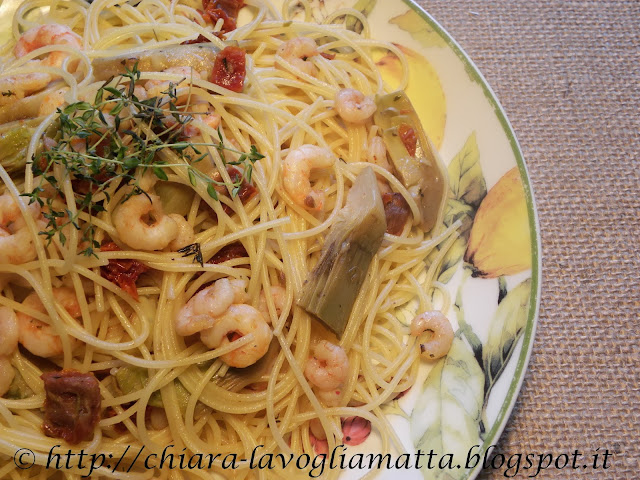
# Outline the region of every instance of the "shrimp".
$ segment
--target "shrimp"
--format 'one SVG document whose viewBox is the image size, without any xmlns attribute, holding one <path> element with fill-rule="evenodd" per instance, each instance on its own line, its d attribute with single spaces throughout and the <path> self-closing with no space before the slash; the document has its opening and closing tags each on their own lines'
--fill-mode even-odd
<svg viewBox="0 0 640 480">
<path fill-rule="evenodd" d="M 139 101 L 143 101 L 148 99 L 147 91 L 146 90 L 143 86 L 139 85 L 135 85 L 134 88 L 134 95 Z"/>
<path fill-rule="evenodd" d="M 52 78 L 49 74 L 41 72 L 32 72 L 0 78 L 0 91 L 2 94 L 0 97 L 0 107 L 11 104 L 45 88 L 51 82 Z"/>
<path fill-rule="evenodd" d="M 317 211 L 322 210 L 324 203 L 324 191 L 312 190 L 310 182 L 310 173 L 312 169 L 331 167 L 335 163 L 335 158 L 330 150 L 313 145 L 305 144 L 290 152 L 283 163 L 283 183 L 285 189 L 296 203 L 308 209 Z"/>
<path fill-rule="evenodd" d="M 317 344 L 313 350 L 313 355 L 308 361 L 305 367 L 304 374 L 307 379 L 321 391 L 329 391 L 338 389 L 347 378 L 349 369 L 349 361 L 346 353 L 342 347 L 333 344 L 323 339 Z"/>
<path fill-rule="evenodd" d="M 165 410 L 164 408 L 156 407 L 148 407 L 147 422 L 148 428 L 155 430 L 162 430 L 168 426 L 168 421 Z"/>
<path fill-rule="evenodd" d="M 387 150 L 384 142 L 382 138 L 378 136 L 373 136 L 368 142 L 366 146 L 366 158 L 367 162 L 374 164 L 392 173 L 392 168 L 387 158 Z M 379 189 L 381 194 L 388 193 L 393 193 L 386 179 L 380 175 L 376 174 Z"/>
<path fill-rule="evenodd" d="M 315 392 L 318 399 L 327 407 L 336 407 L 341 405 L 343 397 L 343 391 L 341 388 L 337 388 L 329 390 L 321 390 L 318 388 Z"/>
<path fill-rule="evenodd" d="M 62 88 L 54 91 L 46 95 L 40 105 L 38 113 L 39 116 L 45 116 L 55 112 L 57 108 L 65 104 L 66 103 L 65 96 L 66 92 L 70 89 L 66 88 Z M 81 143 L 85 144 L 84 138 Z M 74 137 L 75 140 L 79 137 Z"/>
<path fill-rule="evenodd" d="M 19 58 L 41 47 L 52 45 L 68 45 L 82 50 L 82 37 L 72 31 L 68 26 L 59 24 L 46 24 L 32 28 L 24 33 L 19 39 L 14 49 L 15 56 Z M 60 67 L 64 61 L 68 56 L 68 53 L 63 51 L 55 51 L 49 53 L 46 58 L 41 63 L 46 66 Z"/>
<path fill-rule="evenodd" d="M 194 118 L 201 121 L 214 130 L 219 127 L 221 120 L 221 116 L 213 110 L 213 107 L 207 102 L 201 102 L 193 104 L 189 111 L 193 114 Z M 201 133 L 199 128 L 191 124 L 187 124 L 184 129 L 184 135 L 190 138 L 197 136 Z"/>
<path fill-rule="evenodd" d="M 157 80 L 151 79 L 146 82 L 144 86 L 146 93 L 149 98 L 154 97 L 161 97 L 166 94 L 172 84 L 175 89 L 186 87 L 191 84 L 192 79 L 200 79 L 201 77 L 200 73 L 191 67 L 185 66 L 181 66 L 177 67 L 171 67 L 162 71 L 166 73 L 179 75 L 184 78 L 178 83 L 167 80 Z M 188 97 L 188 95 L 183 95 L 178 98 L 179 103 L 184 102 Z"/>
<path fill-rule="evenodd" d="M 346 88 L 338 91 L 335 97 L 334 105 L 337 112 L 342 119 L 347 122 L 352 124 L 361 125 L 367 122 L 376 111 L 377 107 L 373 98 L 365 95 L 357 89 Z"/>
<path fill-rule="evenodd" d="M 440 358 L 447 354 L 451 346 L 454 337 L 454 333 L 450 323 L 446 316 L 441 311 L 427 311 L 417 316 L 412 320 L 410 329 L 411 335 L 418 337 L 427 331 L 432 334 L 428 342 L 420 344 L 422 355 L 432 360 Z"/>
<path fill-rule="evenodd" d="M 373 136 L 369 141 L 367 147 L 367 162 L 377 165 L 386 170 L 390 172 L 392 171 L 391 166 L 387 158 L 387 150 L 384 142 L 382 138 L 378 136 Z"/>
<path fill-rule="evenodd" d="M 310 432 L 316 439 L 321 440 L 326 440 L 326 433 L 319 419 L 314 417 L 309 423 L 309 428 Z"/>
<path fill-rule="evenodd" d="M 285 306 L 286 295 L 286 291 L 283 287 L 279 286 L 271 286 L 271 295 L 275 307 L 276 315 L 280 315 Z M 260 295 L 258 309 L 262 314 L 267 322 L 271 324 L 271 317 L 267 303 L 267 299 L 264 291 L 262 291 Z"/>
<path fill-rule="evenodd" d="M 8 391 L 12 383 L 15 376 L 15 371 L 8 357 L 4 356 L 0 356 L 0 397 L 4 396 Z"/>
<path fill-rule="evenodd" d="M 34 318 L 22 312 L 17 312 L 17 317 L 19 333 L 19 343 L 33 354 L 40 357 L 47 358 L 57 356 L 63 354 L 63 348 L 61 339 L 52 326 Z M 81 316 L 81 312 L 79 303 L 73 290 L 69 288 L 53 288 L 53 295 L 56 301 L 68 312 L 70 316 L 77 319 Z M 46 309 L 35 292 L 26 297 L 22 304 L 30 308 L 39 312 L 46 313 Z M 72 347 L 77 344 L 77 340 L 70 336 Z"/>
<path fill-rule="evenodd" d="M 273 336 L 273 332 L 259 311 L 249 305 L 242 304 L 238 305 L 231 305 L 222 316 L 218 317 L 212 328 L 200 332 L 201 341 L 208 347 L 213 349 L 223 346 L 248 334 L 253 334 L 253 340 L 247 344 L 221 356 L 222 360 L 231 367 L 244 368 L 253 364 L 265 355 L 268 350 Z"/>
<path fill-rule="evenodd" d="M 21 264 L 35 259 L 37 255 L 35 244 L 18 204 L 10 194 L 6 193 L 0 196 L 0 263 Z M 20 199 L 29 214 L 35 219 L 40 215 L 40 208 L 37 203 L 27 204 L 25 200 Z M 44 229 L 44 222 L 40 220 L 36 220 L 37 226 Z"/>
<path fill-rule="evenodd" d="M 177 236 L 169 243 L 169 247 L 172 251 L 176 251 L 194 243 L 195 237 L 193 226 L 182 216 L 178 214 L 169 214 L 168 217 L 174 220 L 178 228 Z"/>
<path fill-rule="evenodd" d="M 313 39 L 305 37 L 296 37 L 281 44 L 277 50 L 276 54 L 295 68 L 308 75 L 315 76 L 318 71 L 314 64 L 308 59 L 319 54 L 316 43 Z"/>
<path fill-rule="evenodd" d="M 3 306 L 0 309 L 0 357 L 11 355 L 16 349 L 18 345 L 19 334 L 18 321 L 16 314 L 11 308 Z"/>
<path fill-rule="evenodd" d="M 182 336 L 192 335 L 213 326 L 219 316 L 223 315 L 231 305 L 244 303 L 247 299 L 246 289 L 248 284 L 247 279 L 233 279 L 223 278 L 218 280 L 213 284 L 194 295 L 180 310 L 176 318 L 176 332 Z"/>
<path fill-rule="evenodd" d="M 112 220 L 120 239 L 133 249 L 148 251 L 161 250 L 168 246 L 178 235 L 179 227 L 175 220 L 165 214 L 159 197 L 154 194 L 140 195 L 133 196 L 117 207 L 113 213 Z"/>
</svg>

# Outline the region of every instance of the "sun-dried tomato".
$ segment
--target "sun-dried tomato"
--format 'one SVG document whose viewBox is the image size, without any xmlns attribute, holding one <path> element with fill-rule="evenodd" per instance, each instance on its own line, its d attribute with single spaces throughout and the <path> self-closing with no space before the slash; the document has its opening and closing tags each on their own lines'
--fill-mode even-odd
<svg viewBox="0 0 640 480">
<path fill-rule="evenodd" d="M 232 183 L 236 183 L 241 182 L 236 195 L 244 205 L 249 200 L 257 193 L 257 189 L 252 184 L 247 182 L 243 177 L 242 172 L 233 166 L 227 166 L 226 169 Z M 233 213 L 233 209 L 226 204 L 222 204 L 223 209 L 227 215 L 231 215 Z M 212 177 L 215 182 L 222 182 L 223 178 L 219 172 L 216 172 Z M 216 190 L 223 195 L 228 195 L 227 188 L 223 186 Z"/>
<path fill-rule="evenodd" d="M 187 40 L 181 43 L 181 45 L 190 45 L 195 44 L 210 43 L 211 41 L 209 38 L 201 34 L 195 39 Z M 225 40 L 226 38 L 224 34 L 220 32 L 213 32 L 214 35 L 222 40 Z"/>
<path fill-rule="evenodd" d="M 410 215 L 410 207 L 402 195 L 398 193 L 384 193 L 382 197 L 387 225 L 386 233 L 394 235 L 399 235 L 401 234 Z"/>
<path fill-rule="evenodd" d="M 244 5 L 244 0 L 203 0 L 202 4 L 205 14 L 204 16 L 206 21 L 210 21 L 213 25 L 217 24 L 218 20 L 222 19 L 223 23 L 221 31 L 226 33 L 236 29 L 236 23 L 239 11 Z"/>
<path fill-rule="evenodd" d="M 101 268 L 101 276 L 106 279 L 114 283 L 130 295 L 136 300 L 138 300 L 138 295 L 136 282 L 141 274 L 148 271 L 148 267 L 137 260 L 133 259 L 109 259 L 109 263 Z M 101 251 L 118 251 L 121 249 L 113 242 L 106 242 L 101 247 Z"/>
<path fill-rule="evenodd" d="M 411 156 L 415 156 L 416 151 L 417 147 L 417 136 L 415 131 L 412 127 L 408 125 L 403 123 L 398 128 L 398 133 L 404 145 L 408 152 Z"/>
<path fill-rule="evenodd" d="M 82 373 L 75 370 L 63 370 L 58 372 L 49 372 L 42 374 L 46 396 L 44 404 L 44 414 L 43 431 L 48 437 L 62 438 L 70 444 L 75 444 L 92 438 L 94 430 L 100 418 L 101 395 L 98 381 L 91 373 Z"/>
<path fill-rule="evenodd" d="M 246 62 L 245 51 L 238 47 L 232 46 L 226 47 L 217 55 L 211 76 L 211 82 L 215 84 L 235 92 L 240 92 L 243 90 L 246 73 Z"/>
<path fill-rule="evenodd" d="M 320 52 L 320 55 L 324 58 L 330 60 L 331 60 L 335 59 L 336 55 L 335 53 Z"/>
<path fill-rule="evenodd" d="M 192 39 L 181 42 L 181 45 L 188 45 L 195 44 L 208 43 L 210 42 L 209 38 L 201 34 L 195 39 Z"/>
<path fill-rule="evenodd" d="M 230 260 L 238 258 L 244 258 L 248 257 L 248 254 L 242 243 L 238 242 L 234 242 L 223 247 L 206 263 L 212 264 L 216 264 L 223 263 Z"/>
<path fill-rule="evenodd" d="M 94 178 L 96 182 L 84 179 L 75 179 L 71 181 L 74 192 L 80 194 L 85 195 L 90 192 L 94 193 L 99 189 L 99 185 L 106 182 L 113 177 L 113 174 L 105 172 L 97 173 Z"/>
</svg>

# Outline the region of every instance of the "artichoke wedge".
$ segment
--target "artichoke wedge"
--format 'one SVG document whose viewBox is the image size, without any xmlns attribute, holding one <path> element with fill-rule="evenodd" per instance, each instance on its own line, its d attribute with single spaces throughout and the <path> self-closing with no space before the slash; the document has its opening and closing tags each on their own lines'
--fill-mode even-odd
<svg viewBox="0 0 640 480">
<path fill-rule="evenodd" d="M 0 164 L 8 173 L 12 174 L 17 172 L 24 171 L 27 161 L 26 153 L 35 129 L 34 125 L 37 124 L 33 121 L 16 121 L 9 124 L 0 126 Z"/>
<path fill-rule="evenodd" d="M 126 366 L 118 369 L 115 374 L 116 383 L 124 395 L 136 392 L 144 388 L 148 381 L 148 370 L 143 368 L 134 366 Z M 179 380 L 174 380 L 177 396 L 180 409 L 185 413 L 190 393 L 182 384 Z M 151 395 L 147 405 L 160 408 L 164 408 L 162 397 L 160 391 L 156 390 Z"/>
<path fill-rule="evenodd" d="M 364 281 L 372 259 L 381 245 L 386 227 L 385 213 L 375 174 L 368 166 L 358 176 L 348 194 L 346 204 L 340 211 L 326 238 L 319 262 L 306 280 L 298 304 L 309 313 L 314 315 L 340 338 L 345 329 L 355 301 Z"/>
<path fill-rule="evenodd" d="M 161 199 L 165 213 L 170 214 L 178 214 L 186 217 L 190 210 L 194 196 L 193 190 L 187 186 L 182 184 L 166 181 L 168 182 L 159 182 L 155 187 L 155 192 Z"/>
<path fill-rule="evenodd" d="M 152 71 L 161 72 L 171 67 L 182 66 L 191 67 L 198 72 L 211 70 L 219 49 L 211 44 L 200 44 L 196 45 L 178 45 L 161 49 L 152 49 L 136 54 L 127 54 L 109 57 L 97 58 L 93 60 L 94 78 L 99 81 L 104 81 L 121 74 L 125 72 L 125 67 L 131 69 L 137 63 L 138 70 L 142 72 Z"/>
<path fill-rule="evenodd" d="M 420 226 L 426 232 L 430 231 L 437 223 L 442 214 L 446 202 L 448 179 L 437 152 L 425 133 L 415 110 L 404 90 L 376 97 L 377 111 L 373 121 L 383 130 L 383 139 L 393 163 L 397 177 L 416 201 L 421 213 Z"/>
</svg>

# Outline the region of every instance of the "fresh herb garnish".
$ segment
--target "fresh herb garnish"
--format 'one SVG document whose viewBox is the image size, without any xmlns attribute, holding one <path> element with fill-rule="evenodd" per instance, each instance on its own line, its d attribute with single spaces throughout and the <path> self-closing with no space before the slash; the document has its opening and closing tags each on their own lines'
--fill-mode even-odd
<svg viewBox="0 0 640 480">
<path fill-rule="evenodd" d="M 10 90 L 6 90 L 8 91 L 3 91 L 1 92 L 2 96 L 9 97 L 15 95 L 15 93 Z"/>
<path fill-rule="evenodd" d="M 168 181 L 167 169 L 186 169 L 190 183 L 194 186 L 203 185 L 211 198 L 218 200 L 217 187 L 227 187 L 235 197 L 244 181 L 251 183 L 253 163 L 263 157 L 252 144 L 249 154 L 226 146 L 220 127 L 217 143 L 192 143 L 185 140 L 185 129 L 193 120 L 187 106 L 178 106 L 175 84 L 170 83 L 165 96 L 140 100 L 135 94 L 136 82 L 141 79 L 137 64 L 120 76 L 107 82 L 98 90 L 93 103 L 77 102 L 58 110 L 56 144 L 33 158 L 31 163 L 32 173 L 40 179 L 31 193 L 22 194 L 43 207 L 43 215 L 47 222 L 46 228 L 40 233 L 50 242 L 57 236 L 63 246 L 68 241 L 62 229 L 70 225 L 80 231 L 84 249 L 80 252 L 87 256 L 95 256 L 100 244 L 95 240 L 96 228 L 92 217 L 105 211 L 104 200 L 108 201 L 117 188 L 129 185 L 129 192 L 122 198 L 123 203 L 133 195 L 148 194 L 140 185 L 140 177 L 149 170 L 161 181 Z M 211 178 L 192 166 L 208 156 L 197 147 L 212 147 L 218 152 L 224 164 L 244 166 L 242 175 L 228 184 Z M 72 212 L 57 197 L 65 198 L 63 179 L 68 174 L 74 186 L 76 212 Z M 168 150 L 174 153 L 181 162 L 169 163 L 158 154 Z M 237 160 L 225 158 L 225 151 L 237 154 Z M 189 254 L 196 255 L 196 261 L 202 263 L 199 250 Z"/>
<path fill-rule="evenodd" d="M 204 266 L 203 260 L 203 256 L 201 250 L 201 246 L 198 242 L 193 244 L 189 245 L 178 250 L 178 253 L 183 253 L 182 257 L 194 256 L 194 262 L 198 263 L 202 266 Z"/>
</svg>

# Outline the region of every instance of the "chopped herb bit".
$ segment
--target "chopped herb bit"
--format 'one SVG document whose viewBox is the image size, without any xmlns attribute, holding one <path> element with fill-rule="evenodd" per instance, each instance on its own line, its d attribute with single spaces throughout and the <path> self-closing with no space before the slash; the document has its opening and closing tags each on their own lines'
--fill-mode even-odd
<svg viewBox="0 0 640 480">
<path fill-rule="evenodd" d="M 178 250 L 178 253 L 183 253 L 182 257 L 195 256 L 193 261 L 198 263 L 202 266 L 204 266 L 203 257 L 201 250 L 201 246 L 198 242 L 193 244 L 189 245 Z"/>
</svg>

